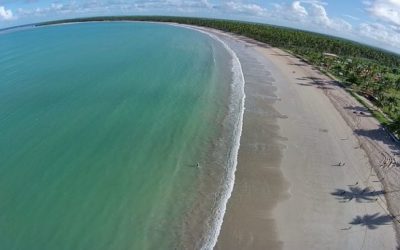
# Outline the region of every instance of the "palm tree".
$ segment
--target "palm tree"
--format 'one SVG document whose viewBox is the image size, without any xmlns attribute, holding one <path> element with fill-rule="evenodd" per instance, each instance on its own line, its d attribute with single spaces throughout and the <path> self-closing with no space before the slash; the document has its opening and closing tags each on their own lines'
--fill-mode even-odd
<svg viewBox="0 0 400 250">
<path fill-rule="evenodd" d="M 397 116 L 393 121 L 391 125 L 391 129 L 397 134 L 398 137 L 400 134 L 400 115 L 397 115 Z"/>
<path fill-rule="evenodd" d="M 395 88 L 398 90 L 400 90 L 400 78 L 399 76 L 395 82 Z"/>
</svg>

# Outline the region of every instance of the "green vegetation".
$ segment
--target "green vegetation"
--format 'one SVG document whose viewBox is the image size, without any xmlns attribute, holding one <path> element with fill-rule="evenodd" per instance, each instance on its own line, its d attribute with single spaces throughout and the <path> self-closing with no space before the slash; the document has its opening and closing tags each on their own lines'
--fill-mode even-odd
<svg viewBox="0 0 400 250">
<path fill-rule="evenodd" d="M 353 93 L 364 96 L 380 109 L 385 115 L 376 110 L 372 110 L 374 115 L 384 124 L 388 126 L 395 134 L 400 135 L 400 56 L 396 54 L 343 39 L 304 31 L 269 25 L 235 21 L 198 18 L 152 16 L 113 16 L 111 17 L 100 17 L 73 19 L 42 23 L 37 25 L 46 25 L 70 22 L 107 21 L 117 21 L 122 20 L 141 21 L 171 22 L 209 27 L 245 36 L 288 51 L 304 59 L 324 72 L 331 74 L 341 82 L 343 86 Z"/>
</svg>

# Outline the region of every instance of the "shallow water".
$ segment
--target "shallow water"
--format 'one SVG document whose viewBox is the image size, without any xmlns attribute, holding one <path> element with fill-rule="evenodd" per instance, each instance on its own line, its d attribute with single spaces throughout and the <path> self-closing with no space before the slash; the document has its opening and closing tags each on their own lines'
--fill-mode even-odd
<svg viewBox="0 0 400 250">
<path fill-rule="evenodd" d="M 212 217 L 210 207 L 214 207 L 216 187 L 207 183 L 221 183 L 230 141 L 223 138 L 229 128 L 224 125 L 228 112 L 231 76 L 230 57 L 222 46 L 206 35 L 192 30 L 158 24 L 130 23 L 88 23 L 37 28 L 0 35 L 0 132 L 0 248 L 5 249 L 168 249 L 195 244 L 209 225 L 202 225 L 203 217 Z M 200 162 L 200 168 L 195 167 L 196 162 Z"/>
</svg>

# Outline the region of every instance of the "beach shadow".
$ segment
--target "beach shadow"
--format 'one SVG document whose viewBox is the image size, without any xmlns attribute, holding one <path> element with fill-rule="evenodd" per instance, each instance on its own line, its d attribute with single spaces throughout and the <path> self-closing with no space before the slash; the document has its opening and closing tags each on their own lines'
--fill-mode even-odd
<svg viewBox="0 0 400 250">
<path fill-rule="evenodd" d="M 333 88 L 328 85 L 335 85 L 337 84 L 336 81 L 330 80 L 326 80 L 321 78 L 315 77 L 298 77 L 297 80 L 298 80 L 302 82 L 296 84 L 300 85 L 305 86 L 315 86 L 318 88 L 326 90 L 332 90 Z"/>
<path fill-rule="evenodd" d="M 277 56 L 288 57 L 294 57 L 292 55 L 286 54 L 275 53 L 271 53 L 271 55 Z"/>
<path fill-rule="evenodd" d="M 354 130 L 354 133 L 360 136 L 368 137 L 369 138 L 373 140 L 386 142 L 389 136 L 387 134 L 386 136 L 386 131 L 381 127 L 377 129 L 368 130 L 362 129 L 358 129 Z"/>
<path fill-rule="evenodd" d="M 289 65 L 297 66 L 301 67 L 302 66 L 307 66 L 307 64 L 303 63 L 289 63 Z"/>
<path fill-rule="evenodd" d="M 338 82 L 334 80 L 330 80 L 318 77 L 300 77 L 296 79 L 306 81 L 311 81 L 318 85 L 327 84 L 338 85 Z"/>
<path fill-rule="evenodd" d="M 305 86 L 314 86 L 312 84 L 308 83 L 297 83 L 298 85 Z"/>
<path fill-rule="evenodd" d="M 348 106 L 344 107 L 344 109 L 352 111 L 353 113 L 359 115 L 357 116 L 367 117 L 371 117 L 372 115 L 367 108 L 358 106 Z"/>
<path fill-rule="evenodd" d="M 324 86 L 317 86 L 317 88 L 325 90 L 333 90 L 333 88 L 332 87 Z"/>
<path fill-rule="evenodd" d="M 363 216 L 357 216 L 348 224 L 355 225 L 364 226 L 371 230 L 377 229 L 380 226 L 386 225 L 390 225 L 392 222 L 392 218 L 388 215 L 380 215 L 380 213 L 376 213 L 374 214 L 367 214 Z"/>
<path fill-rule="evenodd" d="M 392 150 L 393 154 L 398 155 L 400 155 L 400 148 L 398 144 L 394 141 L 383 127 L 379 127 L 381 128 L 371 130 L 359 129 L 354 130 L 355 135 L 366 137 L 372 140 L 379 141 L 383 142 L 385 144 Z M 396 163 L 397 167 L 398 166 L 400 165 Z"/>
<path fill-rule="evenodd" d="M 363 189 L 357 186 L 353 187 L 351 187 L 350 186 L 348 190 L 342 189 L 337 189 L 333 192 L 330 194 L 336 197 L 341 203 L 349 202 L 353 200 L 354 200 L 359 203 L 366 202 L 373 202 L 377 200 L 379 195 L 384 195 L 385 191 L 384 190 L 378 191 L 372 191 L 367 188 Z"/>
<path fill-rule="evenodd" d="M 239 36 L 238 39 L 239 40 L 247 43 L 251 45 L 256 46 L 268 48 L 271 48 L 271 46 L 267 44 L 257 40 L 249 38 L 243 36 Z M 249 46 L 247 47 L 252 47 L 250 46 Z"/>
<path fill-rule="evenodd" d="M 314 77 L 299 77 L 296 79 L 301 80 L 306 80 L 319 81 L 323 81 L 323 79 L 322 78 Z"/>
</svg>

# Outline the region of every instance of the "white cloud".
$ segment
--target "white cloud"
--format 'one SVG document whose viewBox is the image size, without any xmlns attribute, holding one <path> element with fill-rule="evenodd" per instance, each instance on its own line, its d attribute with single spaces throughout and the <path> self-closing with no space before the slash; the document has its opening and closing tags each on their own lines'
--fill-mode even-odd
<svg viewBox="0 0 400 250">
<path fill-rule="evenodd" d="M 314 0 L 299 0 L 297 1 L 293 1 L 291 5 L 275 5 L 275 14 L 274 14 L 276 18 L 282 18 L 291 22 L 297 22 L 301 23 L 309 28 L 313 27 L 315 29 L 319 30 L 326 29 L 335 31 L 348 32 L 352 30 L 352 25 L 344 20 L 339 18 L 330 18 L 325 8 L 326 3 L 320 1 Z"/>
<path fill-rule="evenodd" d="M 316 3 L 311 3 L 310 6 L 309 10 L 310 16 L 315 24 L 338 31 L 344 31 L 349 32 L 352 28 L 351 24 L 350 24 L 342 19 L 338 18 L 330 18 L 328 15 L 324 6 L 320 4 Z"/>
<path fill-rule="evenodd" d="M 400 0 L 375 0 L 373 1 L 365 1 L 364 3 L 367 7 L 367 11 L 373 16 L 377 18 L 379 20 L 391 23 L 400 26 Z"/>
<path fill-rule="evenodd" d="M 209 9 L 213 8 L 213 5 L 208 2 L 210 1 L 206 0 L 201 0 L 200 2 L 206 7 Z"/>
<path fill-rule="evenodd" d="M 300 1 L 304 3 L 315 4 L 324 5 L 328 5 L 327 3 L 320 0 L 302 0 Z"/>
<path fill-rule="evenodd" d="M 149 9 L 149 8 L 154 9 L 179 9 L 183 10 L 194 9 L 209 9 L 213 8 L 213 5 L 207 0 L 138 0 L 134 1 L 124 0 L 120 0 L 120 2 L 125 2 L 126 4 L 130 4 L 134 7 L 136 8 Z"/>
<path fill-rule="evenodd" d="M 249 4 L 238 2 L 233 1 L 229 1 L 219 8 L 225 12 L 237 14 L 243 14 L 253 16 L 253 15 L 258 16 L 265 16 L 267 13 L 267 9 L 260 6 L 261 5 L 253 4 L 249 3 Z"/>
<path fill-rule="evenodd" d="M 291 6 L 291 11 L 297 16 L 304 17 L 308 16 L 308 13 L 306 9 L 302 6 L 300 1 L 294 1 Z"/>
<path fill-rule="evenodd" d="M 359 18 L 351 15 L 345 14 L 343 14 L 343 16 L 351 19 L 355 21 L 359 21 L 361 19 Z"/>
<path fill-rule="evenodd" d="M 198 10 L 207 10 L 215 8 L 208 0 L 132 0 L 88 0 L 86 1 L 68 1 L 63 4 L 59 3 L 53 3 L 46 7 L 31 9 L 26 9 L 22 8 L 18 9 L 18 14 L 25 17 L 34 16 L 59 15 L 60 14 L 75 14 L 90 13 L 94 14 L 131 13 L 145 11 L 151 11 L 164 12 L 171 11 L 192 12 Z"/>
<path fill-rule="evenodd" d="M 17 11 L 18 15 L 22 17 L 25 16 L 45 16 L 49 14 L 70 13 L 72 12 L 73 6 L 72 4 L 57 4 L 53 3 L 47 7 L 38 8 L 30 9 L 25 9 L 19 8 Z"/>
<path fill-rule="evenodd" d="M 378 23 L 362 23 L 361 25 L 360 23 L 360 28 L 359 33 L 364 36 L 370 38 L 374 40 L 379 41 L 380 44 L 387 44 L 395 48 L 400 48 L 400 30 L 398 27 L 385 25 Z"/>
<path fill-rule="evenodd" d="M 8 9 L 7 10 L 4 6 L 0 6 L 0 20 L 11 20 L 15 18 L 12 11 Z"/>
<path fill-rule="evenodd" d="M 373 0 L 369 1 L 364 1 L 365 7 L 366 5 L 366 10 L 371 16 L 375 18 L 376 22 L 372 23 L 367 23 L 365 22 L 360 24 L 358 32 L 360 35 L 374 40 L 381 45 L 387 45 L 393 48 L 400 49 L 400 0 Z"/>
<path fill-rule="evenodd" d="M 295 1 L 291 3 L 293 4 L 274 4 L 274 9 L 271 13 L 272 16 L 276 19 L 283 19 L 292 22 L 299 22 L 303 23 L 307 22 L 309 13 L 308 12 L 304 6 L 302 5 L 302 1 Z"/>
<path fill-rule="evenodd" d="M 325 9 L 322 5 L 314 3 L 312 3 L 310 8 L 310 17 L 314 19 L 315 23 L 319 25 L 321 24 L 326 26 L 330 26 L 331 21 L 329 18 Z"/>
</svg>

